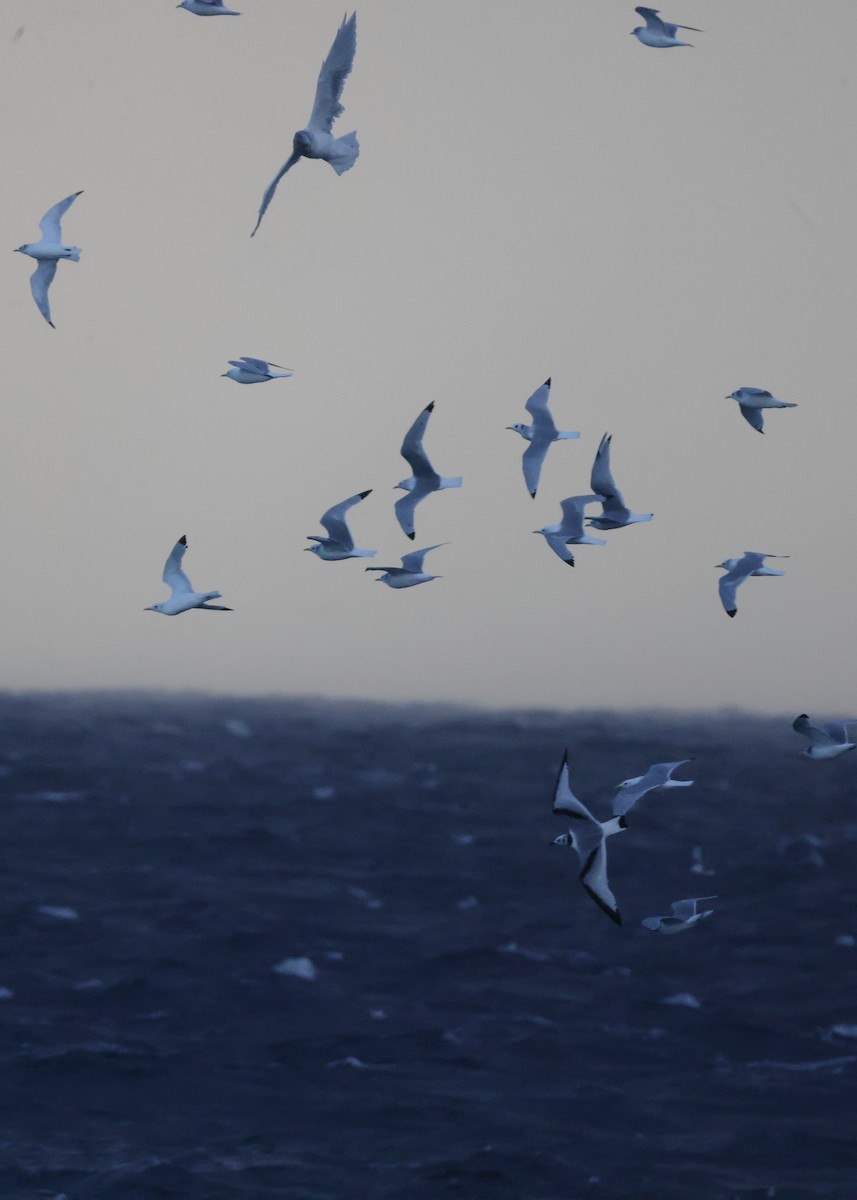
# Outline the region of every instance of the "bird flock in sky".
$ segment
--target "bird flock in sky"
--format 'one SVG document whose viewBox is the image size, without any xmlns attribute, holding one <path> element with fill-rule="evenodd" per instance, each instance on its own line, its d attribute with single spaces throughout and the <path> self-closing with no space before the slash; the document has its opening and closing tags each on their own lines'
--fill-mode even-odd
<svg viewBox="0 0 857 1200">
<path fill-rule="evenodd" d="M 567 752 L 555 788 L 553 811 L 569 819 L 571 827 L 553 843 L 573 848 L 581 858 L 580 882 L 598 906 L 617 924 L 621 924 L 619 909 L 607 879 L 606 838 L 627 829 L 626 815 L 650 791 L 690 787 L 693 781 L 673 779 L 671 773 L 691 760 L 654 764 L 642 776 L 619 783 L 611 819 L 600 823 L 571 791 Z M 284 175 L 302 158 L 326 160 L 339 176 L 353 167 L 360 152 L 356 132 L 334 137 L 332 124 L 345 112 L 340 98 L 356 54 L 356 13 L 344 17 L 319 73 L 313 106 L 307 126 L 294 134 L 291 153 L 264 192 L 251 236 L 255 235 Z M 591 470 L 589 492 L 560 500 L 561 521 L 534 531 L 542 535 L 551 551 L 570 567 L 576 564 L 571 545 L 606 546 L 606 539 L 588 534 L 587 528 L 607 533 L 653 520 L 653 513 L 636 513 L 626 506 L 611 469 L 612 434 L 603 434 Z M 462 487 L 462 477 L 442 476 L 433 467 L 423 443 L 434 402 L 425 407 L 404 435 L 400 451 L 413 473 L 395 486 L 406 493 L 395 502 L 395 515 L 404 534 L 413 542 L 417 507 L 434 492 Z M 30 280 L 33 299 L 43 318 L 54 329 L 48 293 L 61 259 L 79 262 L 81 249 L 63 244 L 61 222 L 81 192 L 76 191 L 50 208 L 39 223 L 41 239 L 16 248 L 38 262 Z M 580 433 L 559 430 L 549 409 L 550 377 L 524 403 L 531 420 L 507 426 L 527 442 L 521 463 L 526 490 L 535 499 L 547 453 L 555 442 L 579 439 Z M 369 488 L 334 504 L 319 518 L 327 536 L 309 535 L 306 549 L 325 562 L 374 557 L 377 550 L 357 548 L 347 523 L 350 510 L 371 494 Z M 219 591 L 196 592 L 182 568 L 188 541 L 183 535 L 172 548 L 161 575 L 171 592 L 169 598 L 145 609 L 171 617 L 195 609 L 207 611 L 232 611 L 211 601 L 222 598 Z M 770 554 L 747 552 L 720 562 L 719 597 L 729 618 L 737 615 L 737 588 L 753 576 L 783 576 L 785 572 L 764 565 Z M 803 755 L 813 760 L 832 759 L 857 746 L 849 737 L 847 728 L 857 720 L 816 727 L 803 713 L 794 722 L 793 729 L 810 741 Z M 399 567 L 365 567 L 391 589 L 406 589 L 440 578 L 424 571 L 425 556 L 446 542 L 404 553 Z M 646 47 L 661 49 L 692 45 L 677 36 L 679 31 L 703 31 L 664 21 L 655 9 L 638 5 L 635 10 L 646 22 L 631 32 Z M 687 931 L 712 915 L 713 909 L 698 910 L 697 905 L 717 897 L 709 896 L 673 901 L 672 915 L 647 917 L 642 925 L 667 935 Z M 763 434 L 763 410 L 797 407 L 760 388 L 743 386 L 729 394 L 753 429 Z M 243 386 L 291 377 L 291 370 L 258 358 L 244 356 L 230 361 L 224 376 Z M 242 15 L 219 0 L 183 0 L 176 6 L 198 17 Z M 587 516 L 587 506 L 601 505 L 600 514 Z"/>
</svg>

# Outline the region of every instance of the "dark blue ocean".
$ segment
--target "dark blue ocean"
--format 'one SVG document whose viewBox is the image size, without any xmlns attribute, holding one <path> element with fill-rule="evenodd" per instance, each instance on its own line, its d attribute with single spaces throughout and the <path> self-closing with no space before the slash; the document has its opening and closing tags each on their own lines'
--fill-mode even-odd
<svg viewBox="0 0 857 1200">
<path fill-rule="evenodd" d="M 482 711 L 301 701 L 118 695 L 0 696 L 0 1197 L 17 1200 L 424 1200 L 798 1200 L 857 1197 L 857 752 L 830 762 L 808 762 L 787 718 Z M 624 922 L 615 927 L 582 890 L 576 854 L 550 843 L 566 826 L 550 812 L 556 770 L 568 746 L 573 790 L 604 820 L 615 784 L 658 761 L 695 758 L 682 772 L 695 787 L 649 795 L 630 813 L 628 830 L 609 842 L 609 870 Z M 710 894 L 715 914 L 684 936 L 664 937 L 639 925 L 681 897 Z M 706 875 L 691 872 L 697 845 Z"/>
</svg>

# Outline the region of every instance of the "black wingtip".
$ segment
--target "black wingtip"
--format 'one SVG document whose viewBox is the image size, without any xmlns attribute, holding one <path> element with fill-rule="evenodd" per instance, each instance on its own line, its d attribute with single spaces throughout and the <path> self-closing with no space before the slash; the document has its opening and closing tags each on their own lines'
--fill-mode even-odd
<svg viewBox="0 0 857 1200">
<path fill-rule="evenodd" d="M 550 388 L 551 386 L 551 377 L 548 377 L 543 385 L 544 386 Z"/>
<path fill-rule="evenodd" d="M 366 498 L 369 494 L 371 494 L 372 489 L 368 489 L 360 493 L 360 499 Z"/>
<path fill-rule="evenodd" d="M 737 608 L 732 610 L 727 610 L 727 614 L 730 618 L 734 618 L 737 612 Z"/>
<path fill-rule="evenodd" d="M 409 539 L 413 541 L 415 538 L 415 532 L 411 532 L 406 535 Z"/>
<path fill-rule="evenodd" d="M 563 560 L 571 567 L 575 567 L 575 562 L 573 558 L 571 558 L 567 560 Z"/>
<path fill-rule="evenodd" d="M 808 719 L 808 714 L 804 713 L 801 713 L 795 720 Z"/>
<path fill-rule="evenodd" d="M 48 320 L 48 322 L 47 322 L 52 329 L 54 329 L 56 328 L 52 321 Z"/>
<path fill-rule="evenodd" d="M 436 402 L 432 401 L 425 407 L 424 412 L 432 412 Z"/>
<path fill-rule="evenodd" d="M 624 829 L 628 827 L 628 824 L 625 816 L 620 814 L 618 821 L 620 829 Z"/>
<path fill-rule="evenodd" d="M 186 535 L 183 534 L 178 540 L 179 544 L 181 544 L 187 546 L 187 540 Z"/>
<path fill-rule="evenodd" d="M 534 490 L 530 492 L 531 497 L 534 499 L 535 499 L 536 495 L 536 491 Z"/>
</svg>

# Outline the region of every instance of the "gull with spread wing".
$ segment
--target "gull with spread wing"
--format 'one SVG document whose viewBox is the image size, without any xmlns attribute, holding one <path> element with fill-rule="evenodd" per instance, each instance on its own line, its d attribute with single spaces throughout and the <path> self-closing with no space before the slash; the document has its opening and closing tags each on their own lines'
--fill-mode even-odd
<svg viewBox="0 0 857 1200">
<path fill-rule="evenodd" d="M 605 540 L 587 535 L 584 529 L 584 511 L 587 504 L 594 502 L 603 502 L 603 497 L 596 495 L 581 495 L 567 498 L 561 501 L 562 521 L 558 524 L 546 526 L 533 532 L 543 535 L 547 544 L 560 559 L 568 565 L 574 567 L 575 563 L 574 557 L 568 549 L 569 544 L 606 545 Z"/>
<path fill-rule="evenodd" d="M 330 508 L 320 517 L 320 522 L 330 536 L 326 538 L 310 535 L 307 540 L 315 541 L 316 545 L 303 549 L 315 554 L 324 561 L 341 561 L 349 558 L 374 556 L 377 551 L 356 548 L 351 534 L 346 523 L 345 516 L 349 509 L 369 495 L 372 488 L 352 496 Z"/>
<path fill-rule="evenodd" d="M 205 16 L 230 15 L 241 15 L 239 12 L 226 8 L 222 0 L 183 0 L 175 7 L 184 9 L 196 15 Z"/>
<path fill-rule="evenodd" d="M 69 247 L 62 244 L 61 218 L 82 191 L 78 191 L 60 201 L 47 211 L 39 223 L 41 241 L 21 245 L 16 250 L 37 260 L 38 266 L 30 278 L 31 291 L 37 307 L 49 325 L 55 328 L 51 319 L 48 291 L 54 278 L 59 260 L 66 259 L 76 262 L 80 259 L 81 250 L 77 247 Z"/>
<path fill-rule="evenodd" d="M 741 558 L 735 559 L 727 559 L 721 566 L 725 566 L 727 562 L 733 564 L 719 580 L 719 593 L 722 604 L 729 617 L 734 618 L 737 611 L 736 591 L 738 587 L 753 575 L 766 574 L 784 574 L 784 572 L 774 572 L 763 570 L 766 557 L 789 557 L 764 554 L 756 552 L 745 552 Z"/>
<path fill-rule="evenodd" d="M 632 34 L 644 45 L 655 48 L 668 48 L 676 46 L 685 46 L 692 47 L 692 44 L 678 40 L 676 34 L 679 29 L 695 32 L 704 32 L 696 27 L 690 27 L 667 22 L 658 15 L 659 10 L 644 6 L 636 6 L 635 11 L 646 20 L 646 25 L 633 29 Z"/>
<path fill-rule="evenodd" d="M 818 726 L 811 724 L 808 715 L 803 713 L 793 723 L 793 729 L 803 736 L 809 739 L 810 745 L 800 753 L 813 760 L 832 759 L 854 748 L 857 744 L 849 739 L 848 726 L 857 723 L 857 719 L 839 721 Z"/>
<path fill-rule="evenodd" d="M 344 18 L 327 57 L 323 62 L 319 74 L 314 105 L 307 127 L 294 135 L 292 153 L 265 192 L 252 236 L 254 236 L 282 178 L 302 157 L 327 160 L 339 176 L 351 168 L 358 157 L 359 147 L 355 131 L 340 137 L 334 137 L 331 131 L 333 123 L 345 111 L 340 99 L 345 81 L 351 71 L 356 50 L 356 12 L 349 18 Z"/>
<path fill-rule="evenodd" d="M 726 397 L 737 401 L 742 415 L 752 427 L 760 433 L 764 433 L 763 422 L 763 409 L 769 409 L 797 407 L 795 403 L 781 401 L 775 397 L 768 391 L 753 387 L 741 387 Z"/>
<path fill-rule="evenodd" d="M 442 577 L 429 574 L 424 571 L 424 559 L 426 554 L 432 550 L 449 543 L 440 543 L 404 555 L 401 559 L 402 567 L 371 567 L 364 570 L 369 571 L 385 572 L 377 580 L 394 589 L 403 589 L 418 585 Z"/>
<path fill-rule="evenodd" d="M 615 897 L 609 886 L 607 876 L 606 838 L 626 828 L 625 818 L 620 816 L 600 823 L 573 794 L 569 786 L 568 754 L 566 750 L 559 772 L 553 804 L 553 812 L 571 819 L 573 823 L 567 833 L 556 837 L 552 844 L 573 847 L 581 860 L 580 882 L 592 899 L 616 924 L 621 925 L 621 918 Z"/>
<path fill-rule="evenodd" d="M 600 530 L 613 530 L 635 523 L 647 522 L 653 520 L 653 514 L 637 514 L 628 509 L 612 475 L 610 464 L 610 452 L 612 436 L 604 433 L 593 464 L 590 483 L 592 492 L 602 498 L 603 510 L 601 515 L 588 520 L 589 525 Z"/>
<path fill-rule="evenodd" d="M 522 463 L 525 482 L 530 495 L 535 498 L 544 461 L 550 445 L 557 440 L 579 439 L 580 432 L 564 432 L 558 430 L 548 407 L 551 380 L 549 377 L 543 385 L 534 392 L 526 402 L 525 407 L 532 417 L 532 424 L 518 423 L 506 428 L 520 434 L 529 444 L 523 455 Z"/>
<path fill-rule="evenodd" d="M 423 438 L 429 418 L 434 408 L 433 400 L 420 414 L 406 434 L 400 451 L 413 471 L 413 476 L 398 483 L 395 487 L 407 491 L 407 495 L 399 499 L 394 506 L 397 518 L 403 531 L 412 541 L 415 537 L 414 524 L 416 506 L 429 495 L 439 490 L 462 487 L 462 477 L 442 477 L 434 470 L 423 448 Z"/>
<path fill-rule="evenodd" d="M 148 607 L 143 611 L 152 611 L 171 616 L 180 614 L 191 609 L 201 609 L 211 611 L 234 611 L 230 608 L 207 603 L 222 596 L 219 591 L 196 593 L 190 581 L 182 569 L 182 561 L 187 549 L 187 538 L 183 534 L 173 548 L 165 564 L 162 579 L 170 588 L 172 593 L 168 600 L 160 602 Z"/>
<path fill-rule="evenodd" d="M 647 917 L 640 923 L 646 928 L 667 935 L 685 932 L 701 921 L 713 915 L 714 910 L 697 911 L 697 905 L 702 902 L 719 898 L 716 896 L 707 896 L 676 901 L 671 904 L 672 915 Z"/>
<path fill-rule="evenodd" d="M 265 382 L 278 378 L 288 378 L 294 374 L 291 370 L 263 360 L 246 356 L 242 356 L 240 360 L 228 360 L 230 365 L 231 369 L 221 376 L 229 378 L 241 384 L 252 384 Z"/>
<path fill-rule="evenodd" d="M 692 786 L 695 781 L 679 781 L 671 778 L 673 770 L 693 760 L 689 759 L 668 763 L 658 763 L 651 765 L 643 776 L 628 779 L 618 784 L 616 789 L 622 794 L 615 797 L 613 807 L 614 816 L 624 815 L 645 795 L 651 790 Z"/>
</svg>

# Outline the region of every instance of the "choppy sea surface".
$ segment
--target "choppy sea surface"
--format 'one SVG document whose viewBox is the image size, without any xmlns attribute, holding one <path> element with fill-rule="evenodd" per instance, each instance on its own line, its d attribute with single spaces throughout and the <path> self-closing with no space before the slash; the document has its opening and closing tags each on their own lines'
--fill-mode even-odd
<svg viewBox="0 0 857 1200">
<path fill-rule="evenodd" d="M 433 1200 L 753 1200 L 857 1197 L 857 751 L 831 762 L 809 763 L 788 719 L 483 711 L 299 701 L 99 694 L 0 698 L 0 1198 L 82 1200 Z M 609 842 L 609 875 L 625 921 L 616 928 L 581 890 L 576 855 L 550 843 L 566 826 L 550 812 L 556 769 L 568 746 L 574 791 L 604 820 L 616 783 L 658 761 L 695 758 L 682 773 L 695 787 L 649 795 L 630 813 L 628 830 Z M 664 937 L 639 926 L 681 897 L 710 894 L 715 915 L 683 937 Z M 694 846 L 700 846 L 702 874 L 692 872 Z"/>
</svg>

